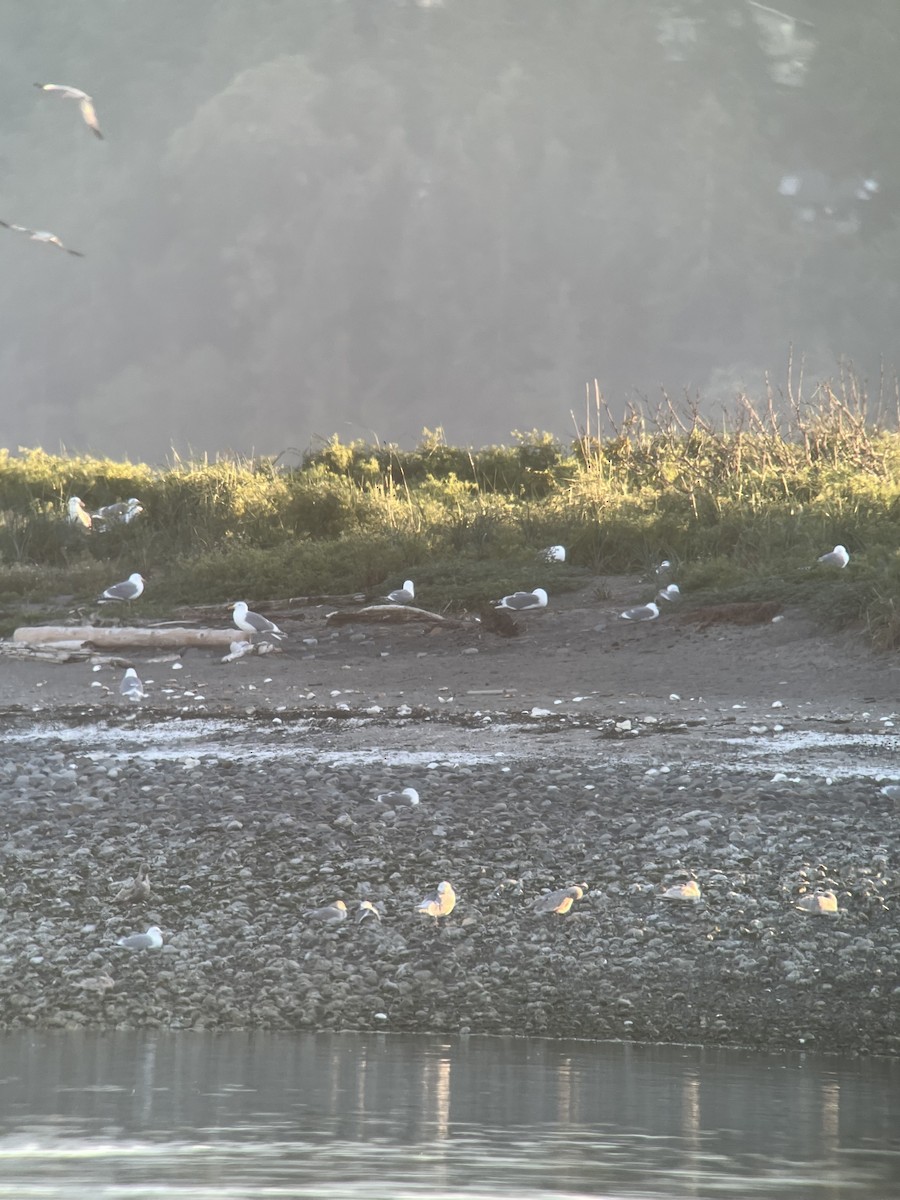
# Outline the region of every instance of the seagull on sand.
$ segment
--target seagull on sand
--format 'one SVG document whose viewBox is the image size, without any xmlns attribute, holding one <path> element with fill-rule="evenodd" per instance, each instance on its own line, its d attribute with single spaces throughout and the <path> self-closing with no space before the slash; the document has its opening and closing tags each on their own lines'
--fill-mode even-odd
<svg viewBox="0 0 900 1200">
<path fill-rule="evenodd" d="M 532 910 L 537 914 L 558 914 L 563 915 L 569 912 L 574 902 L 581 899 L 584 894 L 584 888 L 580 886 L 574 886 L 548 893 L 537 898 L 532 905 Z"/>
<path fill-rule="evenodd" d="M 279 641 L 287 637 L 277 625 L 259 614 L 248 610 L 247 602 L 239 601 L 233 605 L 233 619 L 235 624 L 239 629 L 267 640 Z"/>
<path fill-rule="evenodd" d="M 344 921 L 347 917 L 347 910 L 345 902 L 339 899 L 329 905 L 319 908 L 306 910 L 305 915 L 309 920 L 331 924 Z"/>
<path fill-rule="evenodd" d="M 673 602 L 679 600 L 681 595 L 679 586 L 674 583 L 670 583 L 663 589 L 658 592 L 656 599 L 661 599 L 669 602 Z"/>
<path fill-rule="evenodd" d="M 415 599 L 415 588 L 412 580 L 406 580 L 401 588 L 393 590 L 387 594 L 386 598 L 389 602 L 397 604 L 409 604 Z"/>
<path fill-rule="evenodd" d="M 79 527 L 85 531 L 91 531 L 92 527 L 92 518 L 80 497 L 76 496 L 71 496 L 67 503 L 67 519 L 70 523 Z"/>
<path fill-rule="evenodd" d="M 132 573 L 128 579 L 110 586 L 98 598 L 99 603 L 118 601 L 132 601 L 142 594 L 145 581 L 139 573 Z"/>
<path fill-rule="evenodd" d="M 149 927 L 145 933 L 137 933 L 118 938 L 117 945 L 132 951 L 138 951 L 150 949 L 157 950 L 161 948 L 163 944 L 162 932 L 158 926 L 153 925 Z"/>
<path fill-rule="evenodd" d="M 620 615 L 621 618 L 632 621 L 646 621 L 653 620 L 659 617 L 659 609 L 657 604 L 651 601 L 648 604 L 636 606 L 623 611 Z"/>
<path fill-rule="evenodd" d="M 0 226 L 15 231 L 25 233 L 32 240 L 53 245 L 74 256 L 85 257 L 82 252 L 66 247 L 57 235 L 48 231 L 38 231 L 16 224 L 0 220 Z"/>
<path fill-rule="evenodd" d="M 128 667 L 120 683 L 119 691 L 123 697 L 134 702 L 138 702 L 146 696 L 141 680 L 134 667 Z"/>
<path fill-rule="evenodd" d="M 145 863 L 141 863 L 135 876 L 118 891 L 114 898 L 114 903 L 133 903 L 143 901 L 149 898 L 151 887 L 148 867 Z"/>
<path fill-rule="evenodd" d="M 548 603 L 548 594 L 543 588 L 535 588 L 532 592 L 519 591 L 503 597 L 494 604 L 494 608 L 521 611 L 532 609 L 546 608 Z"/>
<path fill-rule="evenodd" d="M 55 94 L 64 98 L 78 101 L 81 114 L 86 124 L 98 138 L 103 139 L 94 107 L 92 97 L 82 90 L 71 86 L 48 83 L 35 83 L 34 86 L 45 92 Z"/>
<path fill-rule="evenodd" d="M 439 917 L 447 916 L 452 912 L 456 902 L 456 894 L 451 884 L 447 881 L 443 881 L 438 884 L 436 892 L 425 897 L 416 907 L 416 911 L 420 914 L 433 917 L 436 922 Z"/>
<path fill-rule="evenodd" d="M 829 552 L 820 556 L 817 561 L 821 565 L 830 567 L 845 568 L 848 564 L 851 556 L 843 545 L 838 544 Z"/>
</svg>

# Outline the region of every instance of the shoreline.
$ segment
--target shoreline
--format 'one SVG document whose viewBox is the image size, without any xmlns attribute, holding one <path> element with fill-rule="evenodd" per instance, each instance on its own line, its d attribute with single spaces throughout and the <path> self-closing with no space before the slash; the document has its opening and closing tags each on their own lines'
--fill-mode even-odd
<svg viewBox="0 0 900 1200">
<path fill-rule="evenodd" d="M 493 1034 L 894 1056 L 900 1053 L 900 949 L 895 943 L 893 863 L 897 861 L 896 803 L 882 794 L 871 776 L 849 775 L 830 786 L 813 770 L 780 778 L 760 769 L 728 770 L 744 750 L 713 739 L 704 762 L 690 733 L 604 737 L 604 719 L 544 730 L 514 714 L 487 735 L 485 756 L 465 762 L 453 751 L 472 739 L 466 727 L 422 718 L 369 724 L 361 711 L 346 719 L 244 721 L 237 737 L 152 757 L 174 722 L 157 723 L 145 712 L 125 722 L 122 713 L 108 715 L 119 749 L 99 749 L 89 723 L 73 741 L 59 742 L 50 728 L 10 748 L 0 772 L 6 801 L 0 936 L 0 1023 L 4 1029 L 289 1029 Z M 322 927 L 303 914 L 338 898 L 376 903 L 384 920 Z M 544 891 L 584 882 L 589 890 L 566 917 L 533 915 L 528 905 Z M 438 924 L 415 915 L 415 904 L 442 879 L 450 879 L 460 897 L 452 916 Z M 152 924 L 164 930 L 164 949 L 131 953 L 115 947 L 116 938 Z M 144 861 L 153 887 L 146 902 L 118 905 L 112 897 Z M 794 907 L 802 894 L 827 887 L 839 897 L 837 915 L 810 915 Z M 420 806 L 383 810 L 372 802 L 378 792 L 406 786 L 419 790 Z M 691 876 L 701 887 L 699 902 L 663 900 L 664 889 Z M 418 744 L 420 760 L 391 758 Z"/>
</svg>

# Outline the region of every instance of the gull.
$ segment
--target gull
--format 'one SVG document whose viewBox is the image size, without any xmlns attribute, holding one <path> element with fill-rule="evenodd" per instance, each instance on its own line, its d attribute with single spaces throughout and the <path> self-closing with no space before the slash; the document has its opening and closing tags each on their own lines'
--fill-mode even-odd
<svg viewBox="0 0 900 1200">
<path fill-rule="evenodd" d="M 503 597 L 493 605 L 495 609 L 507 609 L 517 611 L 540 608 L 546 608 L 548 603 L 548 594 L 543 588 L 535 588 L 532 592 L 519 591 Z"/>
<path fill-rule="evenodd" d="M 678 901 L 695 901 L 700 899 L 701 894 L 699 886 L 695 880 L 690 880 L 685 882 L 672 886 L 667 889 L 661 894 L 661 898 Z"/>
<path fill-rule="evenodd" d="M 824 566 L 844 568 L 848 565 L 850 558 L 849 553 L 843 545 L 837 544 L 833 550 L 818 557 L 818 563 Z"/>
<path fill-rule="evenodd" d="M 253 635 L 259 636 L 265 639 L 272 639 L 279 641 L 286 637 L 277 625 L 259 614 L 248 610 L 247 602 L 239 601 L 233 605 L 233 619 L 236 626 L 240 629 Z"/>
<path fill-rule="evenodd" d="M 663 589 L 658 592 L 656 599 L 662 599 L 666 601 L 673 602 L 679 599 L 681 594 L 679 586 L 674 583 L 670 583 Z"/>
<path fill-rule="evenodd" d="M 92 517 L 108 523 L 116 522 L 128 524 L 137 516 L 145 510 L 138 499 L 133 497 L 125 501 L 101 507 Z"/>
<path fill-rule="evenodd" d="M 658 576 L 663 576 L 672 571 L 672 564 L 670 560 L 664 558 L 655 569 L 655 574 Z"/>
<path fill-rule="evenodd" d="M 447 916 L 452 912 L 456 902 L 456 894 L 451 884 L 447 881 L 443 881 L 438 884 L 436 892 L 425 897 L 416 907 L 416 911 L 420 914 L 433 917 L 436 922 L 439 917 Z"/>
<path fill-rule="evenodd" d="M 900 800 L 900 786 L 893 784 L 888 784 L 880 789 L 882 794 L 893 800 Z"/>
<path fill-rule="evenodd" d="M 128 667 L 120 683 L 119 691 L 122 696 L 132 701 L 138 702 L 146 696 L 142 683 L 134 667 Z"/>
<path fill-rule="evenodd" d="M 837 898 L 834 892 L 830 890 L 825 890 L 799 896 L 796 907 L 798 910 L 816 915 L 821 914 L 832 914 L 838 912 L 838 905 Z"/>
<path fill-rule="evenodd" d="M 372 902 L 367 900 L 363 900 L 359 902 L 356 917 L 357 924 L 361 924 L 368 920 L 373 920 L 381 921 L 381 914 Z"/>
<path fill-rule="evenodd" d="M 85 122 L 98 138 L 103 139 L 93 104 L 92 97 L 80 89 L 66 85 L 61 85 L 50 83 L 35 83 L 34 86 L 47 93 L 54 93 L 64 98 L 78 101 L 81 114 Z"/>
<path fill-rule="evenodd" d="M 384 808 L 395 808 L 399 806 L 417 806 L 420 802 L 420 798 L 416 789 L 412 787 L 407 787 L 399 791 L 395 790 L 378 794 L 373 802 Z"/>
<path fill-rule="evenodd" d="M 92 518 L 80 497 L 76 496 L 71 496 L 67 503 L 67 520 L 71 523 L 78 526 L 86 531 L 92 530 Z"/>
<path fill-rule="evenodd" d="M 119 938 L 116 944 L 131 951 L 139 951 L 147 949 L 159 950 L 163 944 L 162 932 L 158 926 L 154 925 L 149 927 L 145 933 L 137 933 Z"/>
<path fill-rule="evenodd" d="M 74 256 L 85 257 L 82 252 L 66 247 L 57 235 L 48 231 L 35 230 L 16 224 L 0 220 L 0 226 L 15 231 L 25 233 L 32 240 L 55 246 Z"/>
<path fill-rule="evenodd" d="M 656 619 L 659 615 L 659 609 L 656 603 L 651 601 L 647 604 L 636 606 L 623 611 L 620 615 L 621 618 L 633 621 L 647 621 Z"/>
<path fill-rule="evenodd" d="M 392 591 L 388 593 L 386 598 L 389 602 L 399 604 L 410 604 L 415 597 L 415 590 L 413 580 L 406 580 L 401 588 Z"/>
<path fill-rule="evenodd" d="M 551 914 L 556 913 L 562 915 L 568 913 L 575 901 L 582 899 L 585 889 L 581 886 L 574 886 L 568 888 L 557 890 L 539 897 L 532 903 L 532 910 L 537 914 Z"/>
<path fill-rule="evenodd" d="M 565 562 L 566 558 L 566 548 L 562 545 L 551 545 L 540 551 L 539 556 L 544 562 Z"/>
<path fill-rule="evenodd" d="M 151 887 L 148 868 L 145 863 L 141 863 L 134 878 L 122 887 L 113 898 L 115 903 L 131 903 L 145 900 L 149 898 Z"/>
<path fill-rule="evenodd" d="M 98 602 L 103 603 L 115 601 L 131 601 L 139 597 L 143 591 L 145 581 L 139 573 L 132 573 L 127 580 L 112 585 L 105 590 L 98 599 Z"/>
<path fill-rule="evenodd" d="M 306 910 L 305 914 L 308 919 L 326 923 L 338 923 L 347 919 L 347 911 L 345 902 L 339 899 L 329 905 L 316 909 Z"/>
</svg>

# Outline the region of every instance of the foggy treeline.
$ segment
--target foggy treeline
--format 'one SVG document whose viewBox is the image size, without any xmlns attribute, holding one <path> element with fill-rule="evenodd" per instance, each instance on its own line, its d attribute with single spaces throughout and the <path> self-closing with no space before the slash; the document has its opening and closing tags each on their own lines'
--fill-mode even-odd
<svg viewBox="0 0 900 1200">
<path fill-rule="evenodd" d="M 810 374 L 831 375 L 842 355 L 871 378 L 893 364 L 900 306 L 900 245 L 895 200 L 900 168 L 900 7 L 895 0 L 785 0 L 789 13 L 747 0 L 81 0 L 77 3 L 0 0 L 0 220 L 55 232 L 84 260 L 0 228 L 0 446 L 32 445 L 158 459 L 170 450 L 277 452 L 331 435 L 410 442 L 426 427 L 444 426 L 449 441 L 482 444 L 534 427 L 567 435 L 588 379 L 598 378 L 613 412 L 637 392 L 698 390 L 709 405 L 784 374 L 790 343 Z M 32 87 L 45 80 L 79 86 L 93 95 L 104 139 L 94 138 L 72 103 Z"/>
</svg>

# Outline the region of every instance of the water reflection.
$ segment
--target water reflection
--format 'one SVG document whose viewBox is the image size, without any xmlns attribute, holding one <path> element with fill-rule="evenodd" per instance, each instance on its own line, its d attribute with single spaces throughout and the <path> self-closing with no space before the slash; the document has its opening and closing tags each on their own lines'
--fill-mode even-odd
<svg viewBox="0 0 900 1200">
<path fill-rule="evenodd" d="M 694 1049 L 487 1038 L 448 1039 L 335 1034 L 145 1035 L 11 1035 L 1 1039 L 3 1085 L 0 1104 L 0 1196 L 230 1196 L 298 1195 L 395 1196 L 733 1196 L 885 1200 L 900 1193 L 899 1064 L 777 1057 Z"/>
</svg>

